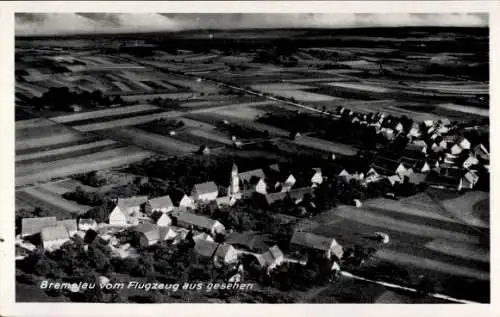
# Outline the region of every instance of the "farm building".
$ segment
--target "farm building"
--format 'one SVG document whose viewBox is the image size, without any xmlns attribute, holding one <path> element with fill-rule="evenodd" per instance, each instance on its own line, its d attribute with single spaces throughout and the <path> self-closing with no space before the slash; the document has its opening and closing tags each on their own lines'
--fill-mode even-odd
<svg viewBox="0 0 500 317">
<path fill-rule="evenodd" d="M 235 196 L 224 196 L 222 197 L 218 197 L 215 202 L 216 202 L 218 208 L 224 207 L 227 206 L 232 206 L 236 203 L 237 199 Z"/>
<path fill-rule="evenodd" d="M 298 251 L 305 252 L 315 251 L 318 252 L 318 251 L 327 258 L 330 259 L 334 256 L 339 259 L 341 259 L 343 255 L 343 247 L 335 240 L 337 239 L 322 236 L 307 232 L 300 231 L 296 231 L 293 235 L 290 243 L 292 248 Z"/>
<path fill-rule="evenodd" d="M 166 213 L 159 211 L 155 211 L 151 214 L 151 218 L 157 226 L 162 227 L 170 226 L 172 222 L 170 218 Z"/>
<path fill-rule="evenodd" d="M 200 233 L 195 235 L 194 234 L 193 239 L 194 241 L 203 240 L 209 241 L 213 242 L 214 241 L 212 237 L 209 234 L 205 233 Z"/>
<path fill-rule="evenodd" d="M 78 224 L 78 229 L 84 231 L 91 230 L 89 229 L 96 230 L 97 228 L 97 222 L 93 219 L 79 219 Z"/>
<path fill-rule="evenodd" d="M 116 204 L 109 216 L 109 224 L 114 225 L 119 225 L 121 226 L 129 224 L 134 224 L 136 221 L 136 217 L 140 216 L 141 210 L 141 205 L 147 202 L 148 200 L 147 196 L 139 196 L 122 199 L 124 198 L 119 198 L 116 200 Z"/>
<path fill-rule="evenodd" d="M 312 185 L 315 186 L 319 185 L 323 182 L 323 178 L 321 169 L 319 168 L 313 168 L 313 170 L 311 180 Z"/>
<path fill-rule="evenodd" d="M 21 237 L 31 236 L 37 234 L 41 233 L 42 229 L 47 227 L 56 226 L 57 222 L 57 221 L 56 217 L 40 217 L 36 218 L 23 218 L 22 221 L 22 230 Z"/>
<path fill-rule="evenodd" d="M 157 243 L 160 239 L 159 227 L 156 225 L 144 223 L 137 226 L 133 229 L 134 231 L 138 233 L 138 240 L 137 242 L 140 247 L 145 247 L 153 245 Z"/>
<path fill-rule="evenodd" d="M 207 258 L 211 258 L 215 261 L 226 264 L 235 263 L 238 258 L 238 254 L 235 248 L 228 244 L 222 243 L 217 243 L 212 241 L 204 240 L 198 240 L 195 244 L 194 251 L 199 255 Z"/>
<path fill-rule="evenodd" d="M 383 175 L 387 175 L 402 174 L 406 172 L 406 168 L 404 164 L 399 162 L 399 161 L 389 159 L 382 157 L 378 157 L 371 166 L 374 169 L 380 174 Z"/>
<path fill-rule="evenodd" d="M 151 211 L 159 211 L 164 213 L 169 212 L 173 210 L 174 206 L 171 199 L 168 195 L 165 196 L 153 198 L 148 201 L 150 208 L 151 206 Z"/>
<path fill-rule="evenodd" d="M 188 229 L 193 229 L 203 231 L 214 235 L 218 233 L 223 233 L 225 229 L 224 227 L 220 222 L 204 216 L 196 215 L 192 213 L 186 212 L 179 212 L 172 215 L 175 225 Z"/>
<path fill-rule="evenodd" d="M 466 159 L 465 160 L 462 165 L 465 169 L 468 169 L 473 166 L 479 164 L 479 161 L 475 156 L 471 155 Z"/>
<path fill-rule="evenodd" d="M 268 205 L 272 205 L 274 202 L 282 200 L 288 197 L 289 198 L 296 204 L 300 203 L 302 200 L 305 194 L 309 193 L 310 195 L 313 191 L 312 188 L 308 187 L 304 188 L 300 188 L 284 192 L 271 193 L 264 196 L 265 197 L 265 201 Z"/>
<path fill-rule="evenodd" d="M 352 179 L 359 181 L 363 180 L 364 179 L 364 175 L 363 173 L 355 172 L 350 172 L 346 169 L 344 169 L 337 175 L 341 178 L 345 180 L 344 181 L 348 182 Z"/>
<path fill-rule="evenodd" d="M 269 271 L 273 270 L 273 269 L 282 264 L 285 260 L 284 254 L 283 253 L 276 244 L 275 246 L 270 247 L 267 251 L 261 254 L 257 254 L 256 257 L 261 267 L 265 268 Z"/>
<path fill-rule="evenodd" d="M 293 174 L 289 174 L 285 181 L 283 182 L 282 191 L 283 192 L 285 192 L 290 191 L 295 184 L 296 183 L 296 179 Z"/>
<path fill-rule="evenodd" d="M 66 228 L 70 237 L 71 237 L 76 234 L 77 230 L 78 231 L 76 219 L 64 219 L 66 220 L 61 220 L 57 221 L 57 226 L 62 226 Z"/>
<path fill-rule="evenodd" d="M 192 198 L 186 195 L 184 195 L 181 199 L 179 203 L 179 208 L 184 208 L 182 209 L 189 208 L 194 209 L 195 207 L 194 202 Z"/>
<path fill-rule="evenodd" d="M 374 168 L 370 168 L 366 173 L 366 176 L 363 181 L 366 184 L 370 183 L 375 182 L 381 179 L 382 177 Z"/>
<path fill-rule="evenodd" d="M 269 249 L 275 242 L 267 235 L 257 232 L 251 231 L 241 232 L 234 232 L 228 235 L 225 242 L 235 247 L 236 249 L 245 251 L 258 253 L 262 253 Z"/>
<path fill-rule="evenodd" d="M 44 251 L 53 251 L 59 248 L 65 243 L 70 240 L 70 238 L 66 227 L 62 226 L 52 226 L 41 229 L 41 236 L 42 246 Z"/>
<path fill-rule="evenodd" d="M 162 241 L 169 241 L 174 240 L 177 236 L 177 232 L 175 231 L 170 227 L 159 227 L 159 240 Z"/>
<path fill-rule="evenodd" d="M 191 193 L 191 197 L 196 201 L 215 201 L 218 195 L 218 188 L 216 184 L 212 181 L 209 182 L 208 182 L 197 184 L 193 187 L 193 189 Z"/>
</svg>

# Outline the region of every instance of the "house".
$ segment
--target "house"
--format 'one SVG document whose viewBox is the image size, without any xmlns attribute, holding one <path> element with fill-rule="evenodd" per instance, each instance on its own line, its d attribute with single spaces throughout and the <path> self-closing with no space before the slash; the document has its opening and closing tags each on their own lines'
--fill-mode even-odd
<svg viewBox="0 0 500 317">
<path fill-rule="evenodd" d="M 169 212 L 173 210 L 174 206 L 170 197 L 171 196 L 165 195 L 167 196 L 158 197 L 150 199 L 149 202 L 148 202 L 152 212 L 157 211 L 159 211 L 165 213 Z"/>
<path fill-rule="evenodd" d="M 382 128 L 378 131 L 388 140 L 390 140 L 394 139 L 394 130 L 389 128 Z"/>
<path fill-rule="evenodd" d="M 281 192 L 271 193 L 264 196 L 265 200 L 265 201 L 268 205 L 272 205 L 274 202 L 282 200 L 288 197 L 289 198 L 296 204 L 300 203 L 303 199 L 304 195 L 308 193 L 311 194 L 313 191 L 311 187 L 306 187 L 304 188 L 300 188 L 292 190 L 285 192 Z"/>
<path fill-rule="evenodd" d="M 423 122 L 426 127 L 428 128 L 433 126 L 434 125 L 434 121 L 432 120 L 426 120 Z"/>
<path fill-rule="evenodd" d="M 175 231 L 170 227 L 159 227 L 159 241 L 169 241 L 174 240 L 177 236 L 177 232 Z"/>
<path fill-rule="evenodd" d="M 218 195 L 218 188 L 216 184 L 212 181 L 211 181 L 203 183 L 197 184 L 193 187 L 192 193 L 191 191 L 191 197 L 196 201 L 204 201 L 206 202 L 211 201 L 215 201 Z"/>
<path fill-rule="evenodd" d="M 346 169 L 344 169 L 337 175 L 342 178 L 347 182 L 348 182 L 352 179 L 359 181 L 363 180 L 364 178 L 364 174 L 362 173 L 357 172 L 353 173 L 348 172 Z"/>
<path fill-rule="evenodd" d="M 437 153 L 443 150 L 443 148 L 438 145 L 439 144 L 433 143 L 432 142 L 431 149 L 434 153 Z"/>
<path fill-rule="evenodd" d="M 407 137 L 420 137 L 421 135 L 420 131 L 418 127 L 419 126 L 413 126 L 410 130 L 408 134 L 407 133 Z"/>
<path fill-rule="evenodd" d="M 326 237 L 307 232 L 301 231 L 295 231 L 291 239 L 290 243 L 292 248 L 299 251 L 314 251 L 319 252 L 327 258 L 330 259 L 334 256 L 339 259 L 341 259 L 343 255 L 343 248 L 334 238 Z"/>
<path fill-rule="evenodd" d="M 188 212 L 179 212 L 172 215 L 174 225 L 176 225 L 188 229 L 193 229 L 202 231 L 207 232 L 213 235 L 224 232 L 225 228 L 220 222 L 204 216 L 198 215 Z"/>
<path fill-rule="evenodd" d="M 462 177 L 461 181 L 462 189 L 473 189 L 477 183 L 479 179 L 479 177 L 475 171 L 469 171 Z"/>
<path fill-rule="evenodd" d="M 256 254 L 256 257 L 258 261 L 262 268 L 266 268 L 268 272 L 272 270 L 283 263 L 285 260 L 285 258 L 283 253 L 276 244 L 275 246 L 270 247 L 267 251 L 261 254 Z"/>
<path fill-rule="evenodd" d="M 225 242 L 233 246 L 239 251 L 243 252 L 262 253 L 266 252 L 274 243 L 274 242 L 271 236 L 259 232 L 251 231 L 247 231 L 243 232 L 233 232 L 227 236 Z"/>
<path fill-rule="evenodd" d="M 323 178 L 321 169 L 319 168 L 313 168 L 313 173 L 311 178 L 311 182 L 313 186 L 315 186 L 319 185 L 323 182 Z"/>
<path fill-rule="evenodd" d="M 33 218 L 22 218 L 21 229 L 22 229 L 21 233 L 21 237 L 31 236 L 37 234 L 41 233 L 42 229 L 46 227 L 56 226 L 57 222 L 56 217 L 37 217 Z"/>
<path fill-rule="evenodd" d="M 89 229 L 96 230 L 97 228 L 97 222 L 93 219 L 87 219 L 81 218 L 83 219 L 79 219 L 78 224 L 78 229 L 84 231 L 91 230 Z"/>
<path fill-rule="evenodd" d="M 204 145 L 201 145 L 197 153 L 199 154 L 206 155 L 210 154 L 210 150 L 208 146 Z"/>
<path fill-rule="evenodd" d="M 380 174 L 373 168 L 370 168 L 366 173 L 366 175 L 364 179 L 364 183 L 366 184 L 378 181 L 379 180 L 382 178 Z"/>
<path fill-rule="evenodd" d="M 468 169 L 473 166 L 479 164 L 479 161 L 475 156 L 471 155 L 463 162 L 462 166 L 466 169 Z"/>
<path fill-rule="evenodd" d="M 404 128 L 402 124 L 399 122 L 396 124 L 395 125 L 394 130 L 398 132 L 402 132 Z"/>
<path fill-rule="evenodd" d="M 430 171 L 431 169 L 431 167 L 427 161 L 420 161 L 413 167 L 417 172 L 418 173 L 426 173 Z"/>
<path fill-rule="evenodd" d="M 209 234 L 205 233 L 200 233 L 193 236 L 193 239 L 195 242 L 199 240 L 204 240 L 213 242 L 215 240 Z"/>
<path fill-rule="evenodd" d="M 216 198 L 216 203 L 218 208 L 226 207 L 228 206 L 232 206 L 236 203 L 237 199 L 235 197 L 231 196 L 222 196 L 224 197 L 220 197 Z"/>
<path fill-rule="evenodd" d="M 122 226 L 130 224 L 137 224 L 137 217 L 140 217 L 142 213 L 141 210 L 141 205 L 145 204 L 148 200 L 148 196 L 135 196 L 137 197 L 123 198 L 118 198 L 115 202 L 115 206 L 109 216 L 109 224 L 112 225 Z"/>
<path fill-rule="evenodd" d="M 265 181 L 265 172 L 261 169 L 255 169 L 247 172 L 239 173 L 238 176 L 242 185 L 245 190 L 250 190 L 258 192 L 262 194 L 267 194 L 267 185 Z"/>
<path fill-rule="evenodd" d="M 195 242 L 194 252 L 202 257 L 211 258 L 215 261 L 226 264 L 236 263 L 238 259 L 238 254 L 235 248 L 228 244 L 224 243 L 217 243 L 213 241 L 206 240 L 200 239 Z"/>
<path fill-rule="evenodd" d="M 486 147 L 482 144 L 478 144 L 475 148 L 474 146 L 473 152 L 475 156 L 482 159 L 486 161 L 489 161 L 489 152 Z"/>
<path fill-rule="evenodd" d="M 74 236 L 78 230 L 77 223 L 76 219 L 65 219 L 63 220 L 59 220 L 56 225 L 58 226 L 62 226 L 66 228 L 70 237 Z"/>
<path fill-rule="evenodd" d="M 417 185 L 425 182 L 427 175 L 428 174 L 420 173 L 413 173 L 410 175 L 408 175 L 408 179 L 410 183 Z"/>
<path fill-rule="evenodd" d="M 194 209 L 195 207 L 195 206 L 194 202 L 192 198 L 186 195 L 184 195 L 180 201 L 179 204 L 179 208 L 184 209 L 189 208 Z"/>
<path fill-rule="evenodd" d="M 468 141 L 465 137 L 461 137 L 457 142 L 456 144 L 460 146 L 461 148 L 465 150 L 469 150 L 471 148 L 471 144 L 469 140 Z"/>
<path fill-rule="evenodd" d="M 170 217 L 165 213 L 157 210 L 152 213 L 151 218 L 157 226 L 162 227 L 166 227 L 171 225 L 172 221 Z"/>
<path fill-rule="evenodd" d="M 66 227 L 62 226 L 52 226 L 46 227 L 41 229 L 41 236 L 42 246 L 44 251 L 53 251 L 58 249 L 65 243 L 70 240 L 70 238 Z"/>
<path fill-rule="evenodd" d="M 404 151 L 404 155 L 409 157 L 416 158 L 424 157 L 426 155 L 427 151 L 427 145 L 422 146 L 422 145 L 417 144 L 413 143 L 408 143 L 410 144 L 407 144 Z"/>
<path fill-rule="evenodd" d="M 159 227 L 156 225 L 145 223 L 141 224 L 140 224 L 133 229 L 138 235 L 138 240 L 137 242 L 140 247 L 145 247 L 153 245 L 157 243 L 160 239 Z"/>
<path fill-rule="evenodd" d="M 283 184 L 282 191 L 283 192 L 290 191 L 293 186 L 295 185 L 296 181 L 295 176 L 294 178 L 293 174 L 289 174 L 289 175 L 286 179 Z"/>
<path fill-rule="evenodd" d="M 438 173 L 432 172 L 427 175 L 425 182 L 426 184 L 431 187 L 447 189 L 460 191 L 462 188 L 462 174 L 458 168 L 452 173 L 448 172 L 444 173 Z"/>
<path fill-rule="evenodd" d="M 393 187 L 396 183 L 402 183 L 402 180 L 400 176 L 398 175 L 393 175 L 388 177 L 387 178 L 387 179 L 390 183 Z"/>
</svg>

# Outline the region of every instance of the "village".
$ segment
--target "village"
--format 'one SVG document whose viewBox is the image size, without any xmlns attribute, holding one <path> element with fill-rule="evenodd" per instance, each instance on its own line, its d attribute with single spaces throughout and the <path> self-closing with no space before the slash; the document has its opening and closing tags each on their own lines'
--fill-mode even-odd
<svg viewBox="0 0 500 317">
<path fill-rule="evenodd" d="M 226 229 L 226 224 L 199 212 L 209 206 L 227 213 L 232 211 L 228 208 L 251 197 L 261 202 L 265 208 L 286 199 L 301 207 L 303 217 L 307 218 L 307 208 L 315 206 L 314 191 L 324 183 L 331 181 L 328 176 L 323 175 L 321 168 L 310 167 L 307 182 L 298 188 L 293 173 L 281 172 L 278 164 L 241 172 L 233 162 L 229 178 L 229 186 L 220 190 L 221 186 L 213 181 L 195 184 L 190 192 L 185 194 L 174 204 L 169 195 L 154 197 L 143 196 L 121 197 L 114 200 L 106 222 L 99 222 L 90 218 L 83 218 L 59 220 L 54 217 L 23 218 L 16 245 L 17 259 L 21 260 L 32 252 L 53 252 L 77 239 L 89 244 L 98 239 L 110 248 L 112 258 L 140 258 L 142 250 L 160 243 L 174 246 L 180 243 L 192 243 L 192 251 L 199 257 L 215 263 L 216 267 L 233 267 L 232 282 L 245 280 L 245 266 L 257 263 L 259 268 L 268 274 L 285 263 L 292 263 L 306 266 L 309 258 L 313 262 L 317 255 L 327 260 L 331 268 L 330 279 L 338 275 L 343 267 L 345 248 L 335 237 L 316 234 L 296 226 L 284 251 L 272 239 L 270 244 L 264 237 L 266 233 L 251 231 L 238 232 L 233 229 Z M 383 196 L 398 200 L 399 190 L 404 184 L 417 186 L 408 195 L 416 194 L 426 187 L 432 187 L 462 192 L 474 189 L 478 183 L 480 171 L 489 170 L 489 153 L 484 145 L 470 140 L 458 133 L 457 127 L 447 120 L 417 122 L 405 128 L 396 118 L 387 119 L 384 113 L 362 114 L 340 107 L 337 114 L 344 120 L 354 124 L 372 127 L 391 144 L 397 139 L 407 140 L 399 160 L 376 155 L 372 163 L 362 170 L 343 169 L 334 177 L 347 185 L 366 186 L 370 184 L 384 184 Z M 382 245 L 390 242 L 389 234 L 382 232 L 373 232 L 373 238 Z M 350 199 L 349 203 L 359 209 L 364 205 L 361 198 Z M 356 254 L 349 252 L 351 259 Z"/>
</svg>

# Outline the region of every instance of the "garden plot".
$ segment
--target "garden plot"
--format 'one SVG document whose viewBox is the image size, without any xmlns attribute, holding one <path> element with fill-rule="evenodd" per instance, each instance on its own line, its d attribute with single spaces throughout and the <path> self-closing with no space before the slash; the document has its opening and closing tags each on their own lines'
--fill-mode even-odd
<svg viewBox="0 0 500 317">
<path fill-rule="evenodd" d="M 70 213 L 83 213 L 87 211 L 90 207 L 77 204 L 77 203 L 63 199 L 61 196 L 46 189 L 42 187 L 30 187 L 22 190 L 26 193 L 32 196 L 39 201 L 43 201 L 45 205 L 53 205 Z"/>
</svg>

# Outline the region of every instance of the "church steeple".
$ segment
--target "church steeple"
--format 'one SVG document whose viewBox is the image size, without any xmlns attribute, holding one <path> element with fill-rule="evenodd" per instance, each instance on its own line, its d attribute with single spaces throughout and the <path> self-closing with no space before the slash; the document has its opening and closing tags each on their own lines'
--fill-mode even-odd
<svg viewBox="0 0 500 317">
<path fill-rule="evenodd" d="M 239 177 L 238 168 L 236 164 L 234 162 L 232 168 L 231 173 L 231 177 L 229 195 L 232 196 L 237 195 L 240 193 L 239 184 Z"/>
</svg>

